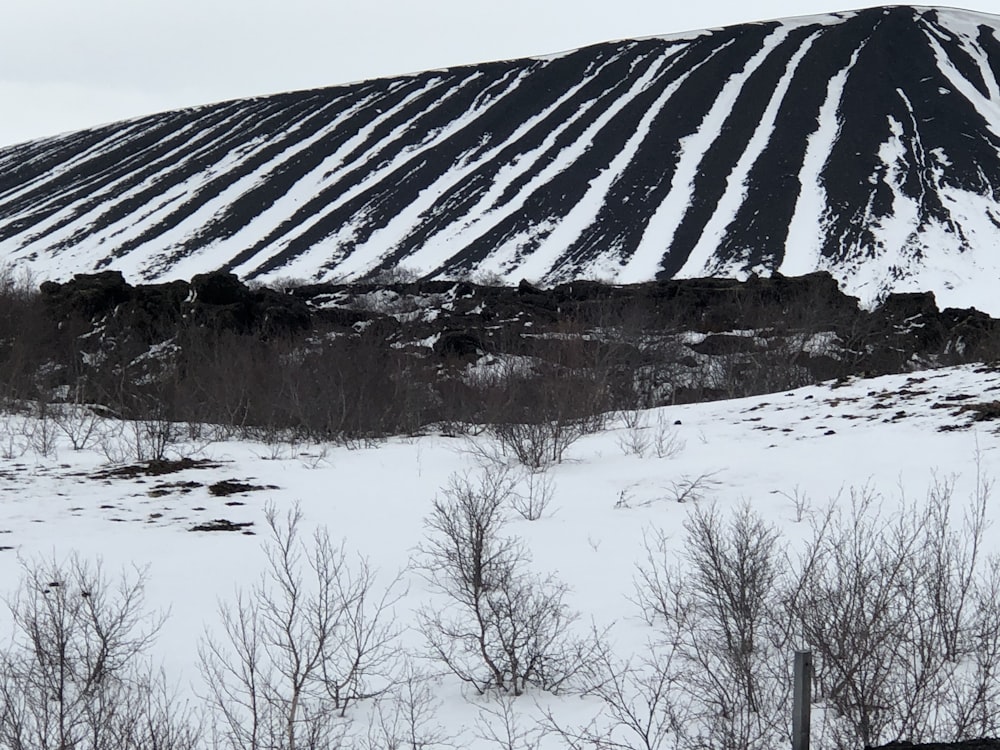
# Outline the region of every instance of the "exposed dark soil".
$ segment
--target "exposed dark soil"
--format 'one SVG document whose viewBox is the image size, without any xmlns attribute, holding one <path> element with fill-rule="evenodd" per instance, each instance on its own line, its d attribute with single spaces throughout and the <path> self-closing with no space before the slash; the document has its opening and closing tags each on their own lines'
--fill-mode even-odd
<svg viewBox="0 0 1000 750">
<path fill-rule="evenodd" d="M 229 532 L 241 532 L 246 535 L 251 535 L 255 533 L 249 529 L 253 526 L 253 522 L 234 522 L 227 519 L 216 519 L 211 521 L 199 524 L 191 528 L 190 531 L 195 532 L 201 531 L 212 532 L 218 531 Z"/>
<path fill-rule="evenodd" d="M 274 485 L 256 485 L 232 479 L 219 481 L 213 484 L 208 487 L 210 493 L 214 496 L 221 497 L 255 491 L 279 489 Z"/>
<path fill-rule="evenodd" d="M 187 457 L 174 460 L 168 459 L 150 461 L 107 469 L 93 474 L 91 478 L 98 479 L 125 478 L 135 478 L 147 476 L 159 476 L 190 469 L 199 469 L 218 468 L 221 464 L 205 459 L 192 459 Z"/>
<path fill-rule="evenodd" d="M 972 418 L 973 422 L 992 421 L 1000 419 L 1000 401 L 993 401 L 985 403 L 964 404 L 957 413 L 972 412 Z"/>
</svg>

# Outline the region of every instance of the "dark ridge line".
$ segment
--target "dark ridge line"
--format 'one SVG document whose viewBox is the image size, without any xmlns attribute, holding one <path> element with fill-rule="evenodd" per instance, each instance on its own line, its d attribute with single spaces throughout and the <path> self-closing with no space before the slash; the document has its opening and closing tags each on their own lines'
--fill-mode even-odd
<svg viewBox="0 0 1000 750">
<path fill-rule="evenodd" d="M 775 46 L 749 75 L 738 93 L 732 110 L 725 120 L 720 132 L 704 155 L 694 179 L 694 194 L 687 211 L 677 226 L 672 242 L 661 264 L 662 274 L 672 276 L 679 272 L 700 240 L 726 192 L 730 176 L 745 152 L 779 82 L 788 69 L 789 62 L 809 35 L 815 32 L 810 26 L 792 30 L 779 44 Z M 751 57 L 763 48 L 763 44 L 777 26 L 764 26 L 768 34 L 759 40 Z M 743 123 L 751 123 L 749 128 Z"/>
<path fill-rule="evenodd" d="M 76 165 L 56 183 L 55 187 L 63 186 L 55 195 L 58 200 L 43 209 L 36 209 L 31 215 L 32 225 L 36 225 L 61 210 L 68 210 L 73 206 L 73 216 L 78 218 L 103 201 L 95 193 L 114 184 L 119 175 L 128 175 L 119 189 L 127 189 L 151 174 L 147 169 L 132 170 L 132 166 L 136 161 L 146 163 L 174 150 L 173 146 L 180 137 L 175 122 L 180 117 L 170 116 L 153 122 L 150 129 L 142 132 L 134 139 L 118 143 L 106 152 Z M 215 117 L 227 117 L 227 110 L 216 109 L 207 118 L 211 123 Z M 0 240 L 8 239 L 11 235 L 6 227 L 0 227 Z M 22 203 L 31 202 L 35 193 L 30 192 L 21 199 Z M 52 227 L 40 236 L 46 236 L 58 228 Z M 84 200 L 77 204 L 76 199 L 82 196 Z M 59 229 L 68 222 L 59 222 Z M 46 189 L 46 193 L 52 193 L 51 187 Z"/>
<path fill-rule="evenodd" d="M 150 162 L 142 171 L 146 178 L 133 184 L 134 194 L 112 204 L 97 220 L 101 226 L 110 227 L 138 215 L 140 210 L 165 192 L 181 186 L 191 178 L 206 173 L 213 167 L 223 162 L 232 151 L 250 143 L 256 138 L 266 136 L 263 121 L 269 119 L 268 111 L 242 110 L 230 119 L 219 123 L 209 130 L 201 130 L 195 139 L 186 142 L 184 154 L 177 165 L 171 164 L 164 169 Z M 127 242 L 116 248 L 108 257 L 109 262 L 126 254 Z M 59 243 L 58 247 L 70 247 L 81 237 L 71 237 Z M 159 230 L 155 236 L 160 236 L 168 228 L 162 221 L 155 226 Z M 138 187 L 147 180 L 151 183 L 145 188 Z"/>
<path fill-rule="evenodd" d="M 842 101 L 854 109 L 840 112 L 841 127 L 821 177 L 830 203 L 838 211 L 830 217 L 827 234 L 821 253 L 834 262 L 842 261 L 853 248 L 874 247 L 875 237 L 871 228 L 872 220 L 888 215 L 893 205 L 892 191 L 884 184 L 885 168 L 877 152 L 891 134 L 885 114 L 898 115 L 896 84 L 891 67 L 898 38 L 906 25 L 900 11 L 907 15 L 906 21 L 912 23 L 913 10 L 901 9 L 881 13 L 873 19 L 868 13 L 846 21 L 848 29 L 859 29 L 868 36 L 844 85 Z M 878 179 L 861 203 L 857 187 L 868 183 L 871 178 Z M 864 71 L 885 71 L 885 75 L 873 75 Z"/>
<path fill-rule="evenodd" d="M 714 99 L 711 92 L 699 89 L 698 79 L 706 76 L 706 70 L 726 52 L 743 32 L 731 32 L 696 38 L 690 42 L 693 58 L 692 65 L 702 65 L 686 79 L 675 95 L 684 103 L 655 121 L 662 126 L 650 128 L 656 135 L 641 142 L 632 163 L 640 172 L 650 175 L 655 182 L 645 194 L 641 205 L 647 210 L 636 210 L 634 202 L 629 208 L 635 222 L 643 228 L 669 190 L 676 163 L 675 147 L 680 138 L 696 131 L 701 119 L 698 110 L 707 111 Z M 529 223 L 520 215 L 503 222 L 488 233 L 477 238 L 456 255 L 453 267 L 468 267 L 488 257 L 495 247 L 517 236 Z M 621 248 L 624 255 L 631 256 L 643 236 L 638 230 L 633 234 L 634 244 Z M 684 91 L 702 94 L 701 105 L 684 96 Z M 665 73 L 671 77 L 664 83 L 675 81 L 681 72 L 672 70 Z M 662 157 L 663 151 L 668 154 L 666 166 Z"/>
<path fill-rule="evenodd" d="M 344 160 L 346 168 L 277 228 L 227 264 L 226 269 L 232 269 L 245 263 L 277 239 L 288 236 L 301 226 L 302 221 L 297 221 L 297 216 L 307 220 L 313 219 L 323 208 L 346 192 L 363 183 L 369 175 L 362 164 L 350 165 L 358 160 L 359 154 L 367 154 L 366 147 L 375 149 L 375 156 L 380 158 L 380 164 L 386 163 L 408 146 L 418 146 L 427 136 L 418 128 L 409 128 L 409 132 L 403 132 L 396 142 L 387 146 L 379 135 L 380 131 L 388 133 L 401 128 L 402 123 L 409 121 L 398 111 L 385 122 L 378 125 L 365 141 L 352 151 Z M 425 117 L 432 118 L 436 106 L 424 107 L 420 103 L 429 99 L 438 100 L 437 91 L 441 83 L 431 84 L 438 76 L 417 80 L 420 85 L 416 87 L 416 99 L 407 105 L 402 105 L 403 96 L 399 103 L 407 111 L 417 110 L 417 121 Z M 306 231 L 310 238 L 306 247 L 325 238 L 327 231 L 316 227 L 330 225 L 329 213 L 338 214 L 336 210 L 325 214 L 327 218 L 322 218 Z M 382 111 L 373 103 L 367 108 L 370 112 L 370 122 L 374 122 Z M 469 87 L 464 90 L 464 96 L 470 98 L 476 95 L 480 89 Z M 278 267 L 284 264 L 271 257 L 266 263 Z M 287 249 L 278 255 L 286 257 L 298 254 Z M 291 238 L 289 243 L 302 242 L 300 234 Z M 365 198 L 363 194 L 349 203 L 357 207 L 358 200 Z M 259 265 L 251 273 L 250 277 L 260 274 Z M 391 189 L 384 186 L 382 190 Z"/>
<path fill-rule="evenodd" d="M 119 246 L 114 255 L 121 257 L 146 243 L 154 240 L 180 225 L 184 220 L 203 208 L 223 192 L 238 182 L 268 165 L 272 165 L 272 171 L 277 171 L 287 164 L 287 160 L 275 162 L 280 155 L 302 141 L 312 137 L 328 125 L 329 110 L 343 101 L 338 100 L 322 103 L 305 100 L 270 114 L 261 120 L 249 131 L 245 133 L 242 142 L 251 151 L 251 155 L 240 160 L 233 169 L 220 173 L 197 187 L 188 199 L 175 210 L 139 235 Z M 194 236 L 197 243 L 208 242 L 219 237 L 208 230 L 214 219 Z M 171 252 L 165 260 L 176 262 L 187 255 L 183 250 Z M 247 224 L 255 214 L 248 213 L 236 216 Z M 223 227 L 233 234 L 239 230 L 231 222 Z M 280 118 L 272 130 L 267 123 Z M 262 145 L 253 145 L 253 140 L 262 138 Z M 279 134 L 275 137 L 267 137 L 274 132 Z M 190 248 L 195 242 L 184 244 Z M 227 213 L 233 211 L 231 203 Z M 260 206 L 258 212 L 264 210 L 265 206 Z"/>
<path fill-rule="evenodd" d="M 826 99 L 829 82 L 849 63 L 855 47 L 843 43 L 843 34 L 820 28 L 809 49 L 800 61 L 778 110 L 772 133 L 767 145 L 747 176 L 745 197 L 720 242 L 717 253 L 718 263 L 730 266 L 742 260 L 741 270 L 749 273 L 757 264 L 778 268 L 784 260 L 788 234 L 802 188 L 800 179 L 809 139 L 819 128 L 819 115 Z M 744 251 L 748 245 L 759 249 L 757 255 L 746 258 Z M 858 36 L 856 44 L 864 43 L 863 37 Z M 825 85 L 817 86 L 815 81 L 822 81 Z"/>
<path fill-rule="evenodd" d="M 587 119 L 581 121 L 576 129 L 580 134 L 572 139 L 573 146 L 583 138 L 582 133 L 604 114 L 606 104 L 619 104 L 624 93 L 615 97 L 613 102 L 605 102 L 619 86 L 627 91 L 632 88 L 632 78 L 644 77 L 654 66 L 658 69 L 645 88 L 634 93 L 596 133 L 576 162 L 555 177 L 550 184 L 552 193 L 561 194 L 567 211 L 572 210 L 585 195 L 590 186 L 590 182 L 608 168 L 632 135 L 646 112 L 670 81 L 666 74 L 669 69 L 667 50 L 660 45 L 633 45 L 615 64 L 602 72 L 601 80 L 592 83 L 606 88 L 606 93 L 598 95 Z M 463 258 L 456 256 L 430 272 L 434 275 L 459 272 Z M 617 74 L 619 66 L 626 66 L 631 73 L 629 80 Z M 416 237 L 413 244 L 422 245 L 427 237 Z M 556 212 L 546 212 L 549 219 Z M 610 79 L 607 84 L 603 83 L 604 78 Z M 486 175 L 480 170 L 481 177 Z M 488 245 L 488 241 L 479 244 Z"/>
<path fill-rule="evenodd" d="M 620 69 L 625 68 L 638 78 L 659 62 L 658 55 L 630 46 L 605 61 L 599 71 L 570 99 L 536 124 L 528 135 L 547 137 L 553 130 L 547 124 L 549 120 L 570 123 L 540 157 L 542 163 L 535 169 L 526 171 L 512 182 L 507 192 L 516 195 L 553 159 L 557 159 L 564 150 L 575 147 L 583 139 L 585 131 L 622 97 L 633 81 L 622 75 Z M 608 166 L 629 135 L 624 128 L 615 128 L 616 120 L 620 120 L 620 112 L 596 134 L 598 141 L 591 141 L 581 155 L 564 170 L 528 196 L 513 219 L 515 232 L 566 213 L 575 206 L 589 187 L 589 182 Z M 489 189 L 491 175 L 528 152 L 517 150 L 503 149 L 490 160 L 479 165 L 471 177 L 443 196 L 439 204 L 456 204 L 455 188 L 464 189 L 465 195 L 459 200 L 469 206 Z M 456 211 L 450 212 L 443 221 L 432 222 L 433 208 L 419 226 L 420 232 L 411 232 L 377 269 L 391 267 L 413 249 L 419 249 L 437 231 L 455 223 Z M 570 122 L 569 118 L 587 107 L 587 113 Z M 538 114 L 555 102 L 541 102 Z M 476 193 L 470 193 L 468 186 L 475 181 Z M 536 147 L 541 145 L 544 137 L 536 141 Z M 501 199 L 498 206 L 510 203 Z M 517 145 L 524 146 L 522 138 Z"/>
<path fill-rule="evenodd" d="M 299 180 L 316 169 L 364 124 L 356 121 L 359 113 L 354 113 L 338 129 L 331 129 L 308 146 L 297 151 L 267 171 L 266 177 L 241 195 L 220 214 L 216 215 L 198 231 L 183 243 L 179 252 L 196 250 L 203 242 L 227 240 L 251 223 L 262 211 L 267 209 L 288 192 Z M 363 103 L 370 102 L 380 96 L 393 94 L 367 87 L 361 90 Z M 345 96 L 336 100 L 346 105 L 337 113 L 338 117 L 356 108 L 357 103 Z M 330 123 L 322 123 L 316 132 L 328 127 Z M 369 108 L 362 107 L 361 112 Z"/>
<path fill-rule="evenodd" d="M 677 159 L 676 147 L 678 136 L 673 128 L 680 120 L 672 103 L 678 101 L 682 91 L 679 86 L 667 102 L 652 118 L 648 131 L 638 144 L 635 155 L 612 183 L 594 222 L 585 228 L 563 256 L 563 260 L 549 274 L 556 280 L 572 275 L 572 270 L 583 267 L 594 253 L 610 247 L 615 249 L 620 263 L 631 257 L 641 241 L 651 216 L 667 193 L 675 172 Z M 663 71 L 649 92 L 651 107 L 666 89 L 677 84 L 681 77 L 702 65 L 726 47 L 727 41 L 720 45 L 692 42 L 687 45 L 667 69 Z M 633 114 L 638 125 L 649 109 L 643 108 Z"/>
<path fill-rule="evenodd" d="M 479 145 L 482 135 L 468 137 L 469 128 L 460 128 L 436 145 L 432 153 L 420 152 L 419 164 L 401 164 L 387 177 L 383 184 L 372 186 L 326 215 L 303 234 L 292 239 L 285 250 L 259 266 L 253 271 L 254 275 L 268 272 L 284 265 L 287 261 L 313 245 L 326 239 L 354 217 L 363 216 L 363 222 L 356 224 L 354 237 L 348 246 L 342 248 L 344 257 L 348 257 L 355 246 L 369 238 L 373 232 L 383 227 L 400 210 L 409 206 L 419 193 L 448 171 L 459 158 Z M 450 101 L 448 106 L 456 112 L 463 112 L 468 108 L 459 99 Z M 486 106 L 485 114 L 504 103 L 502 93 Z M 436 108 L 429 116 L 447 113 L 447 108 Z M 480 114 L 475 121 L 480 124 L 489 115 Z M 440 124 L 444 127 L 456 120 L 453 116 Z M 515 93 L 521 89 L 524 83 L 518 83 L 514 88 Z M 477 98 L 481 94 L 470 90 Z M 513 129 L 516 123 L 506 125 Z"/>
</svg>

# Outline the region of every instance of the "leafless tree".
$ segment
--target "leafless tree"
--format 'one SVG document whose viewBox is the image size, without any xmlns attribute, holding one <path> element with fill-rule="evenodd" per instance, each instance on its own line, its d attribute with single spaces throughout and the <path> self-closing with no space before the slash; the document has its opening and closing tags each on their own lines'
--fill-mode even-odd
<svg viewBox="0 0 1000 750">
<path fill-rule="evenodd" d="M 407 664 L 391 689 L 376 699 L 364 735 L 353 740 L 353 746 L 361 750 L 437 750 L 457 747 L 454 736 L 440 724 L 438 719 L 441 701 L 435 694 L 432 677 L 418 671 Z"/>
<path fill-rule="evenodd" d="M 962 738 L 977 727 L 981 732 L 997 728 L 1000 715 L 996 682 L 987 663 L 997 655 L 1000 633 L 993 597 L 998 585 L 996 561 L 982 561 L 982 539 L 988 485 L 979 480 L 961 528 L 953 526 L 951 501 L 954 485 L 951 480 L 935 482 L 922 503 L 906 502 L 900 512 L 885 518 L 879 509 L 881 497 L 868 487 L 852 492 L 849 510 L 832 509 L 817 527 L 800 563 L 799 581 L 790 600 L 795 623 L 814 651 L 819 698 L 834 715 L 833 742 L 877 744 L 903 739 L 913 741 Z"/>
<path fill-rule="evenodd" d="M 554 578 L 538 576 L 528 571 L 529 555 L 518 540 L 503 534 L 512 486 L 505 472 L 485 471 L 476 479 L 454 476 L 449 487 L 435 501 L 427 523 L 428 533 L 418 552 L 417 564 L 431 588 L 444 598 L 444 606 L 427 606 L 419 611 L 420 626 L 434 656 L 442 661 L 452 673 L 481 693 L 493 689 L 519 696 L 530 684 L 545 690 L 558 690 L 570 680 L 593 653 L 594 644 L 575 639 L 569 631 L 577 616 L 565 605 L 566 586 Z"/>
<path fill-rule="evenodd" d="M 209 690 L 208 701 L 221 727 L 218 740 L 223 747 L 245 750 L 279 747 L 288 750 L 339 746 L 345 730 L 339 719 L 352 703 L 381 695 L 392 686 L 398 659 L 396 644 L 398 629 L 392 619 L 392 609 L 401 594 L 399 577 L 380 589 L 375 572 L 364 558 L 350 559 L 343 546 L 334 546 L 325 528 L 317 531 L 308 545 L 300 538 L 301 511 L 295 507 L 282 520 L 272 506 L 266 513 L 271 536 L 266 546 L 267 566 L 262 579 L 248 592 L 240 592 L 235 607 L 221 607 L 222 637 L 207 635 L 200 650 L 202 670 Z"/>
<path fill-rule="evenodd" d="M 685 541 L 678 555 L 670 554 L 668 537 L 661 531 L 646 536 L 646 559 L 637 572 L 635 600 L 643 610 L 647 620 L 662 629 L 663 636 L 658 642 L 663 653 L 643 666 L 646 684 L 668 683 L 678 691 L 670 698 L 684 708 L 668 704 L 673 711 L 689 718 L 684 745 L 690 747 L 765 748 L 780 740 L 784 731 L 783 698 L 787 691 L 787 677 L 782 668 L 787 627 L 781 621 L 781 551 L 776 530 L 743 505 L 726 522 L 717 507 L 694 505 L 685 524 Z M 656 674 L 665 668 L 670 673 Z"/>
<path fill-rule="evenodd" d="M 15 750 L 64 750 L 83 746 L 95 750 L 158 748 L 165 750 L 191 750 L 199 745 L 199 727 L 192 712 L 174 698 L 164 679 L 157 676 L 143 656 L 162 624 L 162 618 L 144 610 L 144 577 L 141 571 L 113 582 L 103 575 L 100 565 L 90 565 L 75 557 L 66 562 L 25 563 L 23 584 L 18 594 L 8 602 L 16 630 L 13 642 L 0 657 L 0 745 Z"/>
</svg>

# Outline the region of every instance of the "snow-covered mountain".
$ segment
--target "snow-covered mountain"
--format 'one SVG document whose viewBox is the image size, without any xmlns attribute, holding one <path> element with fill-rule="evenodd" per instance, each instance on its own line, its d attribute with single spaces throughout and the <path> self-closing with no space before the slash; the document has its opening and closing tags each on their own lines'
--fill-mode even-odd
<svg viewBox="0 0 1000 750">
<path fill-rule="evenodd" d="M 50 279 L 111 267 L 135 281 L 174 279 L 221 267 L 248 279 L 350 279 L 398 266 L 437 278 L 484 271 L 512 281 L 526 278 L 545 283 L 585 277 L 630 282 L 661 278 L 831 271 L 847 292 L 872 302 L 889 291 L 933 290 L 941 304 L 995 310 L 1000 270 L 1000 17 L 956 10 L 898 6 L 730 27 L 685 35 L 611 42 L 544 58 L 499 62 L 219 104 L 160 114 L 0 150 L 0 257 Z"/>
</svg>

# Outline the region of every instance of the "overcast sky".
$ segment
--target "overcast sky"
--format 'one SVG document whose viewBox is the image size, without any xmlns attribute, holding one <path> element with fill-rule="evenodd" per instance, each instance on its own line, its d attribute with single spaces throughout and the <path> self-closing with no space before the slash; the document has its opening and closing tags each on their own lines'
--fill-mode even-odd
<svg viewBox="0 0 1000 750">
<path fill-rule="evenodd" d="M 0 145 L 153 112 L 247 96 L 323 86 L 461 64 L 550 53 L 614 39 L 659 35 L 744 22 L 878 5 L 843 0 L 442 0 L 0 0 Z M 1000 0 L 963 0 L 964 8 L 1000 14 Z"/>
</svg>

